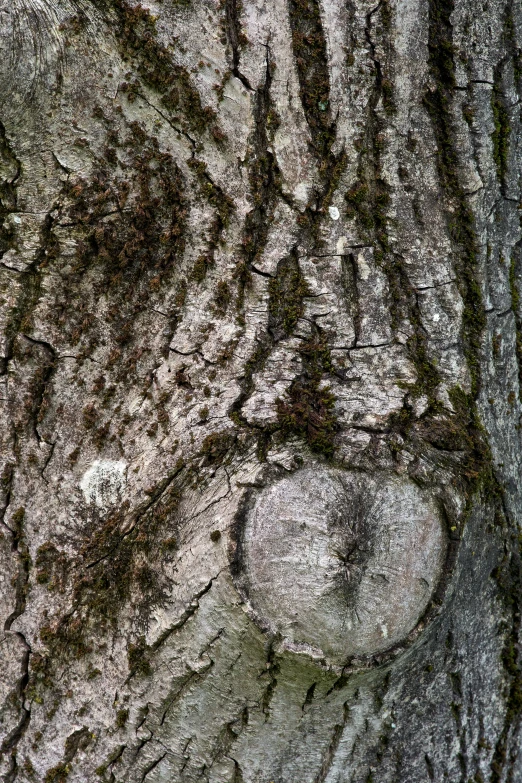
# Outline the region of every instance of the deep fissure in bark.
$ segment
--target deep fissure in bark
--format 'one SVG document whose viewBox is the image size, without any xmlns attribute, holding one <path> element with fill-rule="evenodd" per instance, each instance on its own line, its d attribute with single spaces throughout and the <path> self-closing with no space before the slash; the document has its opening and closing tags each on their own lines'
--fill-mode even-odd
<svg viewBox="0 0 522 783">
<path fill-rule="evenodd" d="M 253 131 L 249 156 L 249 180 L 253 205 L 245 220 L 243 242 L 243 257 L 237 266 L 235 275 L 238 281 L 239 289 L 237 305 L 241 312 L 244 306 L 244 293 L 249 284 L 256 261 L 261 255 L 266 244 L 269 224 L 272 218 L 276 199 L 280 194 L 280 172 L 270 147 L 268 127 L 273 134 L 278 127 L 278 118 L 273 108 L 270 93 L 272 78 L 272 68 L 270 60 L 270 48 L 267 43 L 265 78 L 263 85 L 257 89 L 254 99 L 255 130 Z M 257 347 L 245 366 L 241 392 L 230 408 L 230 416 L 234 422 L 243 427 L 251 428 L 240 411 L 254 389 L 254 373 L 262 369 L 278 337 L 272 333 L 271 325 L 277 320 L 276 310 L 286 311 L 286 303 L 274 304 L 274 292 L 279 284 L 276 279 L 269 282 L 272 289 L 272 313 L 266 333 L 259 339 Z M 295 315 L 299 312 L 301 305 L 299 298 L 304 291 L 298 270 L 289 276 L 289 284 L 293 291 L 292 315 L 282 314 L 281 318 L 286 324 L 285 332 L 295 325 Z M 269 445 L 272 427 L 254 428 L 257 432 L 259 455 L 264 454 Z M 240 315 L 240 321 L 244 322 L 244 316 Z"/>
<path fill-rule="evenodd" d="M 328 157 L 335 138 L 335 122 L 331 114 L 330 99 L 330 78 L 328 66 L 326 43 L 321 18 L 319 0 L 288 0 L 290 22 L 292 30 L 292 42 L 299 80 L 302 104 L 312 137 L 313 148 L 320 161 L 325 161 Z"/>
<path fill-rule="evenodd" d="M 18 571 L 16 581 L 16 590 L 15 607 L 12 613 L 4 622 L 4 631 L 12 633 L 11 628 L 13 624 L 25 611 L 31 563 L 31 559 L 25 537 L 24 527 L 25 509 L 21 506 L 12 515 L 10 521 L 10 528 L 12 540 L 11 547 L 16 556 L 18 563 Z M 15 635 L 22 643 L 24 651 L 21 661 L 21 670 L 20 677 L 15 690 L 20 707 L 20 718 L 18 723 L 4 739 L 0 747 L 0 755 L 10 753 L 11 757 L 10 769 L 6 777 L 6 783 L 10 783 L 16 779 L 18 769 L 17 754 L 17 746 L 28 726 L 31 719 L 31 710 L 25 706 L 26 693 L 29 682 L 29 668 L 31 649 L 24 635 L 19 631 L 15 631 Z"/>
<path fill-rule="evenodd" d="M 240 17 L 243 7 L 241 0 L 223 0 L 225 9 L 226 29 L 228 41 L 231 49 L 232 69 L 233 75 L 240 80 L 245 88 L 251 92 L 252 88 L 247 78 L 240 70 L 240 55 L 241 49 L 247 42 L 246 37 L 241 27 Z"/>
<path fill-rule="evenodd" d="M 471 395 L 462 395 L 463 402 L 470 412 L 470 435 L 474 442 L 474 449 L 481 457 L 482 468 L 477 477 L 489 488 L 501 514 L 508 514 L 502 499 L 504 489 L 495 476 L 484 430 L 478 423 L 476 401 L 481 385 L 481 342 L 486 320 L 478 278 L 478 255 L 473 216 L 459 178 L 459 162 L 454 139 L 455 133 L 451 112 L 455 78 L 453 31 L 451 17 L 454 10 L 454 0 L 431 0 L 429 8 L 429 63 L 436 87 L 425 94 L 424 103 L 430 115 L 438 147 L 438 170 L 442 188 L 454 212 L 448 218 L 448 227 L 456 252 L 456 265 L 461 292 L 465 304 L 463 316 L 463 340 L 472 382 Z M 520 581 L 520 540 L 514 538 L 508 543 L 505 562 L 495 572 L 500 591 L 511 613 L 511 626 L 507 632 L 503 658 L 504 667 L 510 681 L 503 729 L 497 741 L 491 767 L 491 783 L 500 783 L 507 761 L 506 755 L 507 739 L 513 726 L 520 723 L 522 715 L 522 678 L 518 661 L 517 643 L 520 627 L 521 594 Z M 493 90 L 492 106 L 495 119 L 494 154 L 502 192 L 506 173 L 509 127 L 506 112 L 496 85 Z M 472 481 L 470 495 L 478 482 Z"/>
<path fill-rule="evenodd" d="M 431 118 L 438 149 L 438 170 L 442 188 L 453 210 L 448 216 L 448 229 L 456 251 L 456 265 L 461 292 L 465 305 L 463 316 L 463 338 L 466 356 L 472 380 L 472 398 L 476 398 L 480 388 L 481 377 L 480 362 L 482 334 L 486 324 L 481 292 L 477 278 L 477 243 L 474 227 L 474 218 L 459 178 L 459 161 L 454 140 L 455 134 L 451 111 L 455 81 L 453 34 L 451 18 L 454 8 L 453 0 L 431 0 L 429 8 L 429 38 L 428 43 L 429 63 L 435 86 L 424 95 L 424 104 Z"/>
</svg>

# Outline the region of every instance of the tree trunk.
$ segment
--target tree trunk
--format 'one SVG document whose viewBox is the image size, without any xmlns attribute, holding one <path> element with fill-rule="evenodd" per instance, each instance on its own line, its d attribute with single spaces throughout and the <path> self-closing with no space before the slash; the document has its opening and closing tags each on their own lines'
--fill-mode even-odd
<svg viewBox="0 0 522 783">
<path fill-rule="evenodd" d="M 0 271 L 2 304 L 1 643 L 0 773 L 2 781 L 170 783 L 516 783 L 522 781 L 521 538 L 522 231 L 520 222 L 522 6 L 512 0 L 141 0 L 0 0 L 1 61 L 0 132 Z"/>
</svg>

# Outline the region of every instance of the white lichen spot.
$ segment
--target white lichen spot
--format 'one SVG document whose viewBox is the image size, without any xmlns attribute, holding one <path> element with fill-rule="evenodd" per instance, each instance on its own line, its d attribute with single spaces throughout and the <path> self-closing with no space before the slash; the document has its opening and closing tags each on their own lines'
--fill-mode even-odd
<svg viewBox="0 0 522 783">
<path fill-rule="evenodd" d="M 299 202 L 304 204 L 307 202 L 309 193 L 309 187 L 304 183 L 298 183 L 294 190 L 294 198 Z"/>
<path fill-rule="evenodd" d="M 366 281 L 370 278 L 371 270 L 364 252 L 358 254 L 357 260 L 359 275 L 362 280 Z"/>
<path fill-rule="evenodd" d="M 126 480 L 127 463 L 123 461 L 103 460 L 96 460 L 86 471 L 79 484 L 87 504 L 94 503 L 97 507 L 105 509 L 118 503 L 121 499 Z"/>
<path fill-rule="evenodd" d="M 336 254 L 341 255 L 345 254 L 345 250 L 348 244 L 348 239 L 346 236 L 342 236 L 337 240 L 336 245 Z"/>
<path fill-rule="evenodd" d="M 329 209 L 329 213 L 330 217 L 334 220 L 338 220 L 340 216 L 340 212 L 338 208 L 335 206 L 330 206 Z"/>
</svg>

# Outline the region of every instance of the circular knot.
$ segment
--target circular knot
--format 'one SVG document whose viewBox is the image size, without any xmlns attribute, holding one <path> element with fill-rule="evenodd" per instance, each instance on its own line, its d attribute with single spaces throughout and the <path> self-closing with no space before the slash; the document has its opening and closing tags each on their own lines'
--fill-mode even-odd
<svg viewBox="0 0 522 783">
<path fill-rule="evenodd" d="M 303 469 L 261 490 L 243 521 L 237 556 L 236 582 L 256 622 L 266 631 L 281 637 L 286 648 L 322 657 L 330 664 L 342 665 L 351 657 L 368 657 L 392 647 L 407 637 L 420 620 L 438 583 L 445 559 L 446 539 L 444 528 L 434 500 L 409 479 L 337 470 L 318 465 Z"/>
</svg>

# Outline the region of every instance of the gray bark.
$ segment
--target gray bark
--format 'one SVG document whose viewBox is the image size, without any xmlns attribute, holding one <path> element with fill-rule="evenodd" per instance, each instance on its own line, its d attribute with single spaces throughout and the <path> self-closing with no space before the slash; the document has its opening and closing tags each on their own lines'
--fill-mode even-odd
<svg viewBox="0 0 522 783">
<path fill-rule="evenodd" d="M 515 783 L 522 780 L 520 609 L 522 274 L 520 104 L 522 85 L 522 8 L 516 0 L 142 0 L 0 0 L 0 279 L 2 310 L 1 561 L 0 774 L 2 781 L 276 783 Z"/>
</svg>

